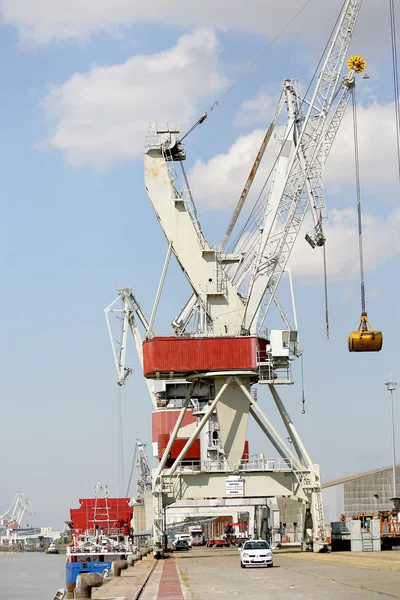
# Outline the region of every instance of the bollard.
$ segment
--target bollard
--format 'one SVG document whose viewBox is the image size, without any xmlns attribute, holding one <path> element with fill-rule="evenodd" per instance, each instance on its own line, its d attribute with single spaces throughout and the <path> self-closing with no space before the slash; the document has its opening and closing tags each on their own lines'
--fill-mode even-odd
<svg viewBox="0 0 400 600">
<path fill-rule="evenodd" d="M 75 599 L 87 599 L 92 597 L 92 588 L 102 587 L 101 586 L 103 583 L 103 577 L 98 573 L 86 573 L 78 575 L 77 579 L 77 583 L 75 591 Z"/>
<path fill-rule="evenodd" d="M 138 560 L 142 560 L 143 554 L 140 550 L 137 554 Z"/>
<path fill-rule="evenodd" d="M 127 556 L 127 560 L 129 567 L 133 567 L 137 559 L 135 554 L 134 554 Z"/>
<path fill-rule="evenodd" d="M 116 577 L 120 577 L 121 575 L 121 571 L 126 569 L 128 568 L 128 564 L 127 560 L 114 560 L 112 563 L 111 572 L 111 576 Z"/>
<path fill-rule="evenodd" d="M 131 555 L 133 562 L 137 562 L 139 559 L 138 554 L 136 553 Z"/>
</svg>

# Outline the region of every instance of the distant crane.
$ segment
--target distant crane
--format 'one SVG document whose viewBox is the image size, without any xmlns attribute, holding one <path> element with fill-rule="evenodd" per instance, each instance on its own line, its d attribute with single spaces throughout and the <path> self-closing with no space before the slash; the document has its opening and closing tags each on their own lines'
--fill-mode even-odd
<svg viewBox="0 0 400 600">
<path fill-rule="evenodd" d="M 9 508 L 4 514 L 0 515 L 0 524 L 5 525 L 17 525 L 20 527 L 25 513 L 31 516 L 32 514 L 32 505 L 30 501 L 26 497 L 24 493 L 18 491 L 15 496 Z"/>
<path fill-rule="evenodd" d="M 136 466 L 136 495 L 135 500 L 137 504 L 144 504 L 144 495 L 146 491 L 152 491 L 152 483 L 151 470 L 146 452 L 146 443 L 142 442 L 138 439 L 136 441 L 135 448 L 129 479 L 126 496 L 129 497 L 130 493 L 130 487 L 134 469 Z"/>
</svg>

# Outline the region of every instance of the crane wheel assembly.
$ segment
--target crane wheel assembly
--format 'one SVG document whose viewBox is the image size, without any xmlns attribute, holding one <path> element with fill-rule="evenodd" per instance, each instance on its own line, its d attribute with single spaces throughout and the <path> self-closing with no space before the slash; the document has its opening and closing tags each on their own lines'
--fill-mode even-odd
<svg viewBox="0 0 400 600">
<path fill-rule="evenodd" d="M 348 347 L 350 352 L 377 352 L 382 349 L 383 339 L 382 331 L 373 331 L 369 322 L 367 312 L 362 313 L 358 331 L 351 332 L 348 337 Z"/>
<path fill-rule="evenodd" d="M 350 71 L 353 71 L 357 73 L 360 73 L 364 71 L 366 67 L 366 62 L 364 58 L 360 56 L 356 55 L 355 55 L 351 57 L 350 57 L 347 64 Z"/>
</svg>

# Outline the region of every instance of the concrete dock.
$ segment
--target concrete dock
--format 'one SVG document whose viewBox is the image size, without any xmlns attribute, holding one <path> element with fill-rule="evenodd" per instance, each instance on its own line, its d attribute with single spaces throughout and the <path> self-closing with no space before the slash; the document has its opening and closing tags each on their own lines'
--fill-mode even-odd
<svg viewBox="0 0 400 600">
<path fill-rule="evenodd" d="M 145 586 L 158 564 L 150 553 L 150 555 L 135 563 L 135 565 L 122 572 L 120 577 L 110 578 L 110 580 L 101 587 L 92 592 L 92 598 L 99 600 L 109 600 L 113 599 L 126 600 L 136 600 L 143 591 Z"/>
<path fill-rule="evenodd" d="M 296 552 L 275 552 L 274 557 L 274 568 L 270 569 L 260 567 L 241 569 L 238 550 L 234 548 L 194 548 L 188 552 L 174 554 L 165 560 L 155 561 L 150 555 L 123 573 L 121 577 L 112 580 L 94 593 L 93 598 L 98 599 L 139 600 L 208 600 L 215 597 L 221 600 L 230 600 L 234 597 L 246 599 L 264 598 L 274 600 L 313 599 L 370 600 L 384 597 L 400 599 L 400 550 L 372 554 L 345 553 L 323 554 L 312 554 Z"/>
</svg>

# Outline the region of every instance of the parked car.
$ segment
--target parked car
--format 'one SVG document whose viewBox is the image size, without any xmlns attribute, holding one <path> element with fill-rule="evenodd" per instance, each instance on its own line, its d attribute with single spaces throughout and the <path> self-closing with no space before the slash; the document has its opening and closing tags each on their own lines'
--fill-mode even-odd
<svg viewBox="0 0 400 600">
<path fill-rule="evenodd" d="M 191 549 L 192 545 L 191 535 L 186 533 L 182 533 L 180 534 L 176 534 L 174 539 L 174 543 L 179 540 L 185 540 Z"/>
<path fill-rule="evenodd" d="M 174 545 L 174 550 L 177 551 L 189 551 L 190 548 L 186 540 L 177 540 Z"/>
<path fill-rule="evenodd" d="M 245 542 L 243 546 L 240 549 L 240 563 L 242 569 L 248 566 L 262 566 L 273 567 L 273 554 L 268 543 L 264 540 L 250 540 Z"/>
</svg>

